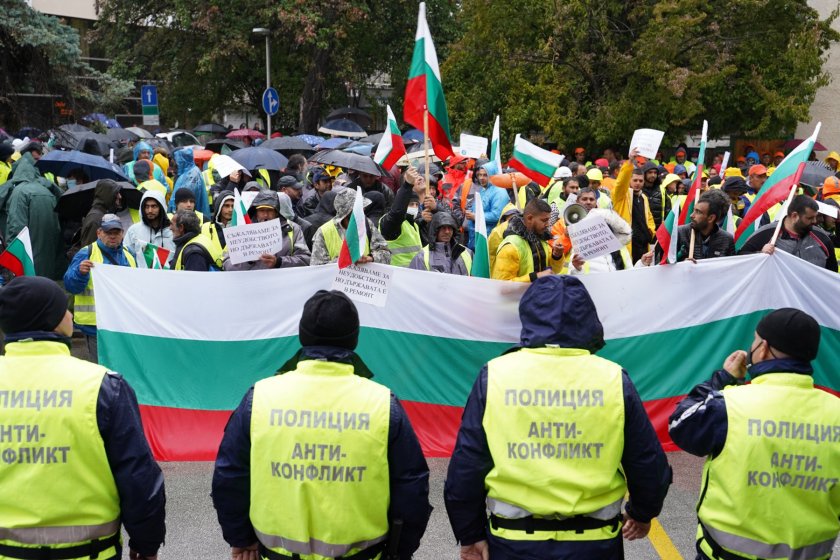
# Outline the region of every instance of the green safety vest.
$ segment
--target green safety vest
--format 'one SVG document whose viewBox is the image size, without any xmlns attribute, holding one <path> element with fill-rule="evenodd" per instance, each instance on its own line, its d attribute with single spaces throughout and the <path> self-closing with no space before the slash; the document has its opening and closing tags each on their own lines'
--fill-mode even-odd
<svg viewBox="0 0 840 560">
<path fill-rule="evenodd" d="M 488 509 L 492 515 L 505 518 L 542 517 L 561 519 L 577 515 L 612 521 L 620 515 L 622 502 L 627 488 L 620 464 L 624 445 L 624 404 L 622 370 L 619 365 L 591 354 L 587 350 L 562 348 L 525 348 L 492 360 L 488 364 L 486 409 L 482 421 L 494 466 L 485 479 Z M 620 523 L 610 526 L 582 531 L 536 531 L 530 534 L 519 530 L 491 527 L 491 532 L 498 537 L 513 540 L 598 540 L 616 537 L 620 529 Z"/>
<path fill-rule="evenodd" d="M 251 417 L 250 486 L 250 519 L 261 545 L 277 553 L 306 560 L 346 556 L 385 542 L 388 531 L 387 513 L 390 503 L 389 468 L 387 459 L 390 409 L 390 392 L 386 387 L 355 375 L 352 365 L 316 360 L 300 361 L 294 371 L 260 381 L 254 385 Z"/>
<path fill-rule="evenodd" d="M 394 266 L 408 267 L 414 257 L 422 249 L 422 244 L 419 227 L 416 223 L 410 223 L 407 219 L 402 222 L 400 235 L 394 240 L 386 240 L 392 256 L 390 264 Z"/>
<path fill-rule="evenodd" d="M 74 322 L 79 325 L 96 326 L 96 320 L 95 301 L 94 294 L 93 275 L 89 273 L 89 279 L 85 288 L 80 294 L 76 294 L 74 300 Z M 104 256 L 96 241 L 89 245 L 90 253 L 88 260 L 98 264 L 110 264 L 105 262 Z M 134 256 L 124 247 L 121 248 L 128 262 L 130 267 L 136 267 L 136 262 Z"/>
<path fill-rule="evenodd" d="M 182 259 L 185 249 L 192 244 L 197 244 L 203 247 L 213 259 L 212 266 L 215 266 L 217 270 L 222 270 L 222 257 L 221 253 L 215 253 L 217 247 L 212 240 L 202 233 L 194 237 L 187 242 L 179 253 L 173 270 L 184 270 Z"/>
<path fill-rule="evenodd" d="M 517 276 L 522 276 L 527 275 L 534 271 L 534 257 L 529 244 L 525 239 L 518 235 L 513 234 L 505 237 L 497 249 L 497 257 L 501 249 L 506 245 L 513 245 L 517 250 L 519 254 L 519 271 Z M 546 242 L 541 240 L 546 257 L 547 268 L 551 268 L 549 262 L 552 253 L 552 249 Z"/>
<path fill-rule="evenodd" d="M 216 229 L 216 225 L 215 222 L 209 220 L 205 222 L 201 222 L 201 232 L 211 244 L 205 246 L 216 264 L 221 270 L 221 264 L 223 261 L 224 248 L 221 244 L 221 240 Z"/>
<path fill-rule="evenodd" d="M 725 446 L 717 457 L 707 459 L 704 470 L 704 485 L 698 505 L 698 543 L 707 556 L 715 558 L 709 538 L 726 550 L 749 559 L 760 558 L 769 559 L 794 558 L 803 560 L 829 558 L 840 527 L 840 402 L 836 397 L 815 388 L 812 376 L 787 373 L 771 373 L 753 379 L 750 385 L 726 387 L 722 392 L 726 408 L 728 427 Z"/>
<path fill-rule="evenodd" d="M 120 500 L 98 428 L 96 414 L 99 390 L 107 371 L 104 367 L 70 357 L 69 349 L 63 343 L 51 341 L 26 341 L 7 344 L 5 357 L 0 358 L 0 433 L 3 437 L 3 484 L 4 492 L 0 493 L 0 544 L 7 546 L 58 549 L 86 544 L 95 539 L 116 538 L 120 530 Z M 115 558 L 117 540 L 113 545 L 99 553 L 101 558 Z M 87 552 L 70 558 L 90 558 Z M 23 426 L 21 431 L 11 429 Z"/>
<path fill-rule="evenodd" d="M 465 250 L 459 255 L 458 259 L 463 262 L 467 273 L 467 275 L 471 275 L 472 259 L 469 251 Z M 426 271 L 430 271 L 430 249 L 428 245 L 423 248 L 424 259 L 423 260 Z"/>
<path fill-rule="evenodd" d="M 338 230 L 334 220 L 330 220 L 322 225 L 320 229 L 322 233 L 325 245 L 331 261 L 336 260 L 340 253 L 343 240 Z M 364 255 L 370 255 L 370 247 L 369 240 L 366 238 L 366 245 Z"/>
</svg>

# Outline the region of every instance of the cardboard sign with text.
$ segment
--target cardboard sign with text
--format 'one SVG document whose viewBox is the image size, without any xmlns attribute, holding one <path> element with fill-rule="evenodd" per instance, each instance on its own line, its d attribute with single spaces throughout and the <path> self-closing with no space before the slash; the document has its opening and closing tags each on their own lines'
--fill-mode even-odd
<svg viewBox="0 0 840 560">
<path fill-rule="evenodd" d="M 390 288 L 392 276 L 392 272 L 363 266 L 352 265 L 338 270 L 331 288 L 345 293 L 351 300 L 380 307 L 385 306 Z"/>
<path fill-rule="evenodd" d="M 621 249 L 621 245 L 602 216 L 590 215 L 578 223 L 567 225 L 567 233 L 572 243 L 574 253 L 580 255 L 584 260 L 588 260 L 609 254 Z"/>
<path fill-rule="evenodd" d="M 274 254 L 282 250 L 283 240 L 283 235 L 279 219 L 275 219 L 265 222 L 231 226 L 223 230 L 231 263 L 236 264 L 257 260 L 264 254 Z"/>
<path fill-rule="evenodd" d="M 649 159 L 655 159 L 664 136 L 664 132 L 653 129 L 637 129 L 634 133 L 630 143 L 630 149 L 638 148 L 640 155 Z"/>
<path fill-rule="evenodd" d="M 460 138 L 460 143 L 458 151 L 459 154 L 470 158 L 477 159 L 482 157 L 486 157 L 488 144 L 487 138 L 461 133 Z"/>
</svg>

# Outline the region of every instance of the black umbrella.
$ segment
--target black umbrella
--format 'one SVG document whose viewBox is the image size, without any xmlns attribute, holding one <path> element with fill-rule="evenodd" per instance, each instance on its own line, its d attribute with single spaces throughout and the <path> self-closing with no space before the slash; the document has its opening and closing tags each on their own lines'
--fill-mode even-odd
<svg viewBox="0 0 840 560">
<path fill-rule="evenodd" d="M 107 129 L 106 136 L 114 142 L 125 144 L 137 140 L 141 137 L 128 129 L 116 128 Z"/>
<path fill-rule="evenodd" d="M 368 137 L 360 138 L 358 142 L 367 144 L 378 145 L 381 140 L 384 133 L 379 133 L 367 136 Z"/>
<path fill-rule="evenodd" d="M 67 150 L 78 150 L 86 153 L 108 157 L 110 154 L 110 149 L 117 147 L 116 143 L 104 135 L 88 131 L 78 132 L 69 132 L 65 130 L 58 129 L 54 131 L 55 137 L 54 147 Z"/>
<path fill-rule="evenodd" d="M 261 169 L 280 171 L 286 168 L 288 161 L 286 157 L 273 150 L 259 147 L 248 147 L 232 152 L 229 156 L 249 171 Z"/>
<path fill-rule="evenodd" d="M 67 124 L 64 124 L 58 127 L 59 129 L 64 131 L 73 133 L 84 132 L 89 132 L 90 130 L 89 128 L 83 125 L 76 123 L 71 123 Z"/>
<path fill-rule="evenodd" d="M 25 127 L 18 130 L 17 137 L 22 139 L 26 137 L 33 139 L 40 135 L 43 132 L 39 129 L 34 127 Z"/>
<path fill-rule="evenodd" d="M 98 181 L 94 181 L 76 186 L 68 190 L 60 197 L 55 209 L 62 219 L 79 221 L 83 220 L 92 206 L 94 198 L 94 191 Z M 117 183 L 121 188 L 120 192 L 126 206 L 139 210 L 142 192 L 136 189 L 132 183 L 121 181 Z"/>
<path fill-rule="evenodd" d="M 351 120 L 364 127 L 370 126 L 372 120 L 369 114 L 365 111 L 361 109 L 352 107 L 343 107 L 332 111 L 327 117 L 327 120 L 338 119 L 344 118 Z"/>
<path fill-rule="evenodd" d="M 205 124 L 201 124 L 195 127 L 192 131 L 196 134 L 225 134 L 229 132 L 228 128 L 220 124 L 214 123 L 207 123 Z"/>
<path fill-rule="evenodd" d="M 329 150 L 320 152 L 309 158 L 310 162 L 332 165 L 347 169 L 379 176 L 387 176 L 387 173 L 369 157 L 363 156 L 358 154 L 336 150 Z"/>
<path fill-rule="evenodd" d="M 340 118 L 326 121 L 318 130 L 318 132 L 346 138 L 361 138 L 368 135 L 362 126 L 355 122 L 344 118 Z"/>
<path fill-rule="evenodd" d="M 259 147 L 278 151 L 287 156 L 297 153 L 309 155 L 317 151 L 302 139 L 295 137 L 279 137 L 270 139 L 262 143 Z"/>
<path fill-rule="evenodd" d="M 43 173 L 50 172 L 60 177 L 67 177 L 69 173 L 76 169 L 81 169 L 90 180 L 111 179 L 118 181 L 129 181 L 129 178 L 125 176 L 121 168 L 102 157 L 78 151 L 69 151 L 53 150 L 46 154 L 36 162 L 36 167 Z"/>
<path fill-rule="evenodd" d="M 810 188 L 812 194 L 816 192 L 816 189 L 820 188 L 827 177 L 834 175 L 834 172 L 823 163 L 818 161 L 806 161 L 803 173 L 800 179 L 799 184 Z"/>
<path fill-rule="evenodd" d="M 221 153 L 224 146 L 226 146 L 229 150 L 233 151 L 245 148 L 245 145 L 241 141 L 224 138 L 214 139 L 207 142 L 204 147 L 216 153 Z"/>
</svg>

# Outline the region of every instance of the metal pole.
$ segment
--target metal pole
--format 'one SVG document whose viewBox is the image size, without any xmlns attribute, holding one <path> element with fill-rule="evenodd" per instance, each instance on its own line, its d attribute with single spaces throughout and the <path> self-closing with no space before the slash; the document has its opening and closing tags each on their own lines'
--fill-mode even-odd
<svg viewBox="0 0 840 560">
<path fill-rule="evenodd" d="M 266 89 L 271 88 L 270 69 L 270 41 L 269 34 L 266 34 L 265 38 L 266 40 Z M 266 138 L 269 139 L 271 138 L 271 115 L 268 113 L 266 113 Z"/>
</svg>

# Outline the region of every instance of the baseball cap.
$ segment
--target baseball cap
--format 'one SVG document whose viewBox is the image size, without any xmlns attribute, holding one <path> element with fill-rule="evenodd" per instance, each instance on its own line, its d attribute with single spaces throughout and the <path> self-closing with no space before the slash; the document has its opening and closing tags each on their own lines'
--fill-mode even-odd
<svg viewBox="0 0 840 560">
<path fill-rule="evenodd" d="M 119 217 L 116 214 L 111 213 L 105 214 L 102 218 L 100 227 L 103 231 L 124 230 L 123 225 Z"/>
</svg>

